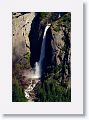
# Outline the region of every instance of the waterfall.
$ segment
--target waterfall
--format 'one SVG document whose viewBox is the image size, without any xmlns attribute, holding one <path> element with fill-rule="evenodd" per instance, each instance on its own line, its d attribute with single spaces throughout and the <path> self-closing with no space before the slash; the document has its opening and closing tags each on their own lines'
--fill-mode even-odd
<svg viewBox="0 0 89 120">
<path fill-rule="evenodd" d="M 34 69 L 33 78 L 40 78 L 41 77 L 40 74 L 40 67 L 38 62 L 36 62 L 35 65 Z"/>
<path fill-rule="evenodd" d="M 45 55 L 45 49 L 46 37 L 46 33 L 51 24 L 48 24 L 45 28 L 43 36 L 43 39 L 41 49 L 40 57 L 39 61 L 35 63 L 35 66 L 34 71 L 35 69 L 34 74 L 33 78 L 40 78 L 42 73 L 43 59 L 44 61 Z"/>
<path fill-rule="evenodd" d="M 45 28 L 44 35 L 43 36 L 43 40 L 41 48 L 40 59 L 39 58 L 40 71 L 42 71 L 42 67 L 43 61 L 45 57 L 45 50 L 46 38 L 46 33 L 48 29 L 50 26 L 50 24 L 48 24 Z"/>
<path fill-rule="evenodd" d="M 24 90 L 25 96 L 29 101 L 32 101 L 32 97 L 29 95 L 30 91 L 32 91 L 36 85 L 39 81 L 39 78 L 41 78 L 42 72 L 43 61 L 45 57 L 45 49 L 46 37 L 46 33 L 48 29 L 50 26 L 50 24 L 48 24 L 45 28 L 43 38 L 41 49 L 40 57 L 39 61 L 35 63 L 35 65 L 33 69 L 30 73 L 30 74 L 24 76 L 27 76 L 28 78 L 37 79 L 34 84 L 33 86 L 31 81 L 31 83 L 28 88 Z"/>
</svg>

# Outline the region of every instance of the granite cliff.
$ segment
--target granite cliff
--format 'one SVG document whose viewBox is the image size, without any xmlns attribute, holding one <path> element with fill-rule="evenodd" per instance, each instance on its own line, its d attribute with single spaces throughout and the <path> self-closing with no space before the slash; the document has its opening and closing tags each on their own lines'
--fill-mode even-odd
<svg viewBox="0 0 89 120">
<path fill-rule="evenodd" d="M 12 46 L 13 52 L 12 57 L 13 69 L 13 90 L 15 86 L 16 88 L 16 83 L 18 87 L 21 86 L 22 88 L 21 92 L 22 91 L 27 88 L 28 90 L 29 91 L 27 91 L 30 96 L 29 101 L 56 101 L 55 98 L 52 98 L 52 95 L 48 95 L 51 97 L 48 97 L 47 89 L 49 89 L 50 93 L 51 94 L 51 89 L 55 91 L 67 91 L 69 96 L 70 97 L 71 79 L 71 14 L 68 12 L 47 12 L 38 12 L 34 13 L 26 12 L 21 12 L 15 13 L 16 12 L 12 13 Z M 44 31 L 47 24 L 51 23 L 51 27 L 47 30 L 46 37 L 46 46 L 45 53 L 44 68 L 44 73 L 41 80 L 33 80 L 25 77 L 30 73 L 29 72 L 34 66 L 35 62 L 39 61 L 41 51 L 41 47 L 43 38 Z M 65 99 L 63 98 L 57 98 L 58 101 L 70 101 L 70 98 L 63 100 Z M 13 91 L 13 102 L 15 98 L 14 94 L 17 94 Z M 59 89 L 55 90 L 57 85 Z M 30 87 L 29 90 L 28 88 L 28 87 L 30 83 Z M 16 79 L 18 79 L 18 83 L 17 81 Z M 43 97 L 41 96 L 45 94 Z M 54 95 L 55 97 L 55 92 Z M 26 100 L 21 100 L 24 101 Z"/>
</svg>

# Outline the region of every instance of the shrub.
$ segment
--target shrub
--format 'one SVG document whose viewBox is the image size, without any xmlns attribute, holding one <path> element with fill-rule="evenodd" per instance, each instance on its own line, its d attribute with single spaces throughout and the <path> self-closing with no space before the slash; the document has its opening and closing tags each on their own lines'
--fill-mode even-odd
<svg viewBox="0 0 89 120">
<path fill-rule="evenodd" d="M 56 26 L 54 29 L 54 31 L 59 32 L 60 30 L 60 26 Z"/>
<path fill-rule="evenodd" d="M 71 100 L 71 91 L 69 88 L 68 90 L 64 87 L 59 84 L 56 80 L 48 79 L 44 81 L 42 85 L 40 85 L 38 91 L 37 92 L 37 96 L 40 102 L 70 102 Z"/>
<path fill-rule="evenodd" d="M 41 12 L 40 15 L 40 20 L 42 20 L 47 16 L 47 12 Z"/>
<path fill-rule="evenodd" d="M 17 67 L 15 68 L 19 70 L 24 68 L 24 65 L 19 63 L 15 63 L 17 64 L 15 66 Z"/>
<path fill-rule="evenodd" d="M 30 54 L 31 53 L 27 52 L 24 57 L 26 59 L 26 63 L 29 64 L 30 60 Z"/>
<path fill-rule="evenodd" d="M 24 92 L 17 79 L 15 79 L 13 84 L 12 87 L 12 101 L 15 102 L 23 102 L 27 101 L 27 100 L 24 95 Z"/>
</svg>

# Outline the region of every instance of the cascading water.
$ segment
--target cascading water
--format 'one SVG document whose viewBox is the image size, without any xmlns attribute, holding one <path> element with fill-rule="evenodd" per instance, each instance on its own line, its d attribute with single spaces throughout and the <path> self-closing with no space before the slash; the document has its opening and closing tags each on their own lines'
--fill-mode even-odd
<svg viewBox="0 0 89 120">
<path fill-rule="evenodd" d="M 50 24 L 48 24 L 45 28 L 43 36 L 43 39 L 41 49 L 40 58 L 38 62 L 35 62 L 35 66 L 34 67 L 31 71 L 30 74 L 26 75 L 28 78 L 36 79 L 41 78 L 42 72 L 42 67 L 43 69 L 42 65 L 43 67 L 43 63 L 45 56 L 45 49 L 46 37 L 46 33 L 48 29 L 50 26 Z"/>
<path fill-rule="evenodd" d="M 33 72 L 32 78 L 40 78 L 41 77 L 40 74 L 40 67 L 38 62 L 36 62 L 35 65 Z"/>
<path fill-rule="evenodd" d="M 48 24 L 45 28 L 44 32 L 42 45 L 41 48 L 41 52 L 39 61 L 35 63 L 35 67 L 33 69 L 30 73 L 30 74 L 24 76 L 27 76 L 27 78 L 31 78 L 32 80 L 36 79 L 35 83 L 34 84 L 34 85 L 31 83 L 28 88 L 24 90 L 25 96 L 29 101 L 32 101 L 32 99 L 30 95 L 29 94 L 33 89 L 39 81 L 39 78 L 41 78 L 42 70 L 43 63 L 45 56 L 45 49 L 46 37 L 46 33 L 48 29 L 50 26 L 50 24 Z"/>
<path fill-rule="evenodd" d="M 40 67 L 40 71 L 42 71 L 42 67 L 43 61 L 45 57 L 45 49 L 46 37 L 46 33 L 48 29 L 50 26 L 50 24 L 48 24 L 45 29 L 43 37 L 43 40 L 41 48 L 41 52 L 39 62 Z"/>
<path fill-rule="evenodd" d="M 48 24 L 45 28 L 43 36 L 43 40 L 41 48 L 41 52 L 39 62 L 36 62 L 35 65 L 35 71 L 34 76 L 37 76 L 35 77 L 40 78 L 42 73 L 42 69 L 43 61 L 45 57 L 45 49 L 46 37 L 46 33 L 48 29 L 50 26 L 50 24 Z"/>
</svg>

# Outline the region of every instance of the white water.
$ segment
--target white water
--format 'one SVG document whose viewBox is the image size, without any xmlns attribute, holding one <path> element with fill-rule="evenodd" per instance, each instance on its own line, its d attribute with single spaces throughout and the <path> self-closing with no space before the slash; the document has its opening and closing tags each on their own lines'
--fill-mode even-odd
<svg viewBox="0 0 89 120">
<path fill-rule="evenodd" d="M 45 29 L 43 37 L 43 40 L 41 48 L 41 52 L 39 62 L 37 62 L 35 63 L 35 67 L 33 69 L 30 73 L 31 74 L 28 74 L 24 75 L 28 78 L 32 78 L 33 81 L 33 79 L 37 79 L 41 78 L 42 68 L 43 61 L 45 57 L 45 47 L 46 37 L 46 33 L 48 29 L 50 26 L 50 24 L 48 24 Z M 32 101 L 32 98 L 30 98 L 29 92 L 33 90 L 35 86 L 39 81 L 40 80 L 36 80 L 36 82 L 33 86 L 33 88 L 31 83 L 28 88 L 24 90 L 25 96 L 28 100 Z"/>
<path fill-rule="evenodd" d="M 45 49 L 46 37 L 46 33 L 48 29 L 50 26 L 50 24 L 48 24 L 45 28 L 43 36 L 43 39 L 41 49 L 40 58 L 38 62 L 36 62 L 34 67 L 28 75 L 26 75 L 28 78 L 37 79 L 41 78 L 42 71 L 43 61 L 45 57 Z"/>
<path fill-rule="evenodd" d="M 45 57 L 45 47 L 46 37 L 46 33 L 47 31 L 50 26 L 51 25 L 47 25 L 44 32 L 42 45 L 41 48 L 41 52 L 39 62 L 40 67 L 42 67 L 42 63 Z"/>
<path fill-rule="evenodd" d="M 50 24 L 48 24 L 45 28 L 43 36 L 43 40 L 41 48 L 41 52 L 39 62 L 36 62 L 35 65 L 35 72 L 33 77 L 40 78 L 41 76 L 42 71 L 42 67 L 43 61 L 45 57 L 45 49 L 46 37 L 46 33 L 48 29 L 50 26 Z"/>
<path fill-rule="evenodd" d="M 40 67 L 38 62 L 36 62 L 35 65 L 32 75 L 32 78 L 40 78 L 41 76 L 40 71 Z"/>
</svg>

